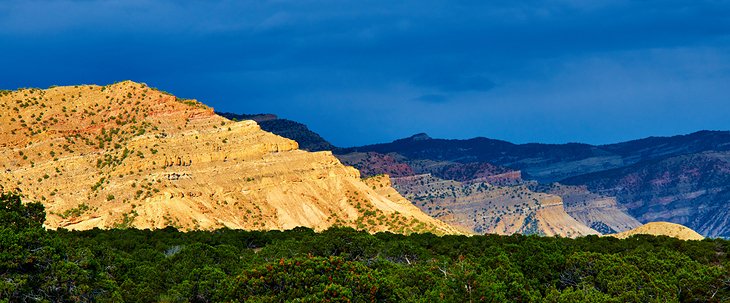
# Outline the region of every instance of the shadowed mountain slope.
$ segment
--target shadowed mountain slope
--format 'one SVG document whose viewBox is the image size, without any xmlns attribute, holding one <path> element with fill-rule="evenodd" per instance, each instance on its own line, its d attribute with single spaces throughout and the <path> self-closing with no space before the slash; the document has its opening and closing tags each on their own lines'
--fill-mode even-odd
<svg viewBox="0 0 730 303">
<path fill-rule="evenodd" d="M 583 174 L 631 165 L 637 162 L 711 150 L 726 151 L 730 148 L 730 131 L 701 131 L 692 134 L 669 137 L 654 137 L 615 144 L 598 146 L 577 143 L 559 144 L 514 144 L 504 141 L 480 137 L 466 140 L 433 139 L 425 135 L 421 134 L 387 143 L 340 149 L 335 151 L 338 155 L 354 152 L 376 152 L 384 154 L 397 153 L 411 159 L 424 159 L 465 163 L 474 162 L 485 162 L 522 171 L 523 177 L 543 182 L 552 182 Z"/>
</svg>

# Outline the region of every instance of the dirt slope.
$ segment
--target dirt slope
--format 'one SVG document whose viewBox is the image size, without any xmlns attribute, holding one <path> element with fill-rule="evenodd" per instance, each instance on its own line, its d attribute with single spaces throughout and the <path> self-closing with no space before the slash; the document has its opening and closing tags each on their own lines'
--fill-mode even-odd
<svg viewBox="0 0 730 303">
<path fill-rule="evenodd" d="M 660 236 L 660 235 L 678 238 L 684 240 L 701 240 L 705 238 L 698 233 L 691 229 L 682 225 L 668 222 L 651 222 L 631 230 L 615 234 L 609 235 L 614 237 L 623 239 L 638 234 L 642 234 Z"/>
</svg>

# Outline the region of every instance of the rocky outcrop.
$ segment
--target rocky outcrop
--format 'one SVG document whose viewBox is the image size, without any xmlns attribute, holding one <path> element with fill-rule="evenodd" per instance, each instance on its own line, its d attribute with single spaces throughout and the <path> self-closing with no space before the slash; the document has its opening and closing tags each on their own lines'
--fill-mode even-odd
<svg viewBox="0 0 730 303">
<path fill-rule="evenodd" d="M 0 95 L 0 130 L 1 188 L 23 192 L 25 199 L 43 202 L 48 213 L 47 227 L 77 229 L 122 227 L 159 228 L 170 226 L 186 229 L 208 229 L 222 227 L 265 230 L 306 226 L 319 230 L 335 225 L 350 226 L 371 231 L 460 233 L 446 224 L 429 217 L 410 205 L 404 205 L 402 197 L 388 197 L 380 193 L 388 188 L 375 188 L 362 182 L 356 169 L 342 165 L 330 152 L 308 152 L 299 150 L 297 142 L 264 131 L 253 121 L 234 122 L 216 115 L 212 109 L 194 100 L 183 100 L 138 83 L 126 81 L 108 86 L 81 86 L 18 90 Z M 363 212 L 377 213 L 376 221 L 363 219 Z"/>
</svg>

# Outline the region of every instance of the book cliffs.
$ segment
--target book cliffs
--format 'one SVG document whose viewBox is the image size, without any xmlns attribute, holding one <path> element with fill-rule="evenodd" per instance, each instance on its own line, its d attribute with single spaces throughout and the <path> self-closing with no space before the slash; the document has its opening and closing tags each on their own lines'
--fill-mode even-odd
<svg viewBox="0 0 730 303">
<path fill-rule="evenodd" d="M 304 226 L 319 230 L 334 226 L 348 226 L 373 232 L 388 231 L 401 233 L 432 232 L 439 234 L 463 233 L 457 229 L 427 215 L 411 204 L 390 187 L 390 180 L 374 184 L 363 183 L 357 170 L 343 165 L 329 152 L 310 152 L 299 150 L 297 142 L 262 130 L 254 121 L 235 122 L 219 116 L 209 107 L 194 100 L 185 100 L 139 83 L 125 81 L 107 86 L 89 85 L 3 91 L 0 96 L 0 186 L 3 190 L 21 192 L 26 200 L 41 201 L 46 207 L 48 228 L 82 229 L 123 227 L 152 228 L 211 229 L 224 227 L 257 230 L 287 229 Z"/>
</svg>

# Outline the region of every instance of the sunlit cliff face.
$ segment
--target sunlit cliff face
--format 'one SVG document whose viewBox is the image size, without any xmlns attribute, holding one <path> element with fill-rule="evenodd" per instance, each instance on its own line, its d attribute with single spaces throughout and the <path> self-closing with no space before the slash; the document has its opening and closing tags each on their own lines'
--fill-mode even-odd
<svg viewBox="0 0 730 303">
<path fill-rule="evenodd" d="M 362 182 L 357 170 L 343 165 L 328 152 L 311 153 L 299 150 L 296 142 L 261 130 L 254 121 L 233 122 L 214 114 L 213 109 L 193 100 L 182 100 L 142 84 L 126 81 L 107 86 L 79 86 L 57 87 L 45 90 L 27 89 L 4 93 L 0 96 L 1 158 L 0 184 L 4 189 L 21 191 L 27 199 L 43 202 L 48 214 L 47 227 L 77 229 L 121 227 L 158 228 L 173 226 L 186 229 L 208 229 L 222 227 L 253 229 L 286 229 L 301 226 L 323 229 L 333 225 L 350 226 L 371 231 L 389 230 L 397 232 L 432 231 L 438 233 L 455 233 L 455 229 L 426 215 L 394 192 L 386 196 Z"/>
</svg>

